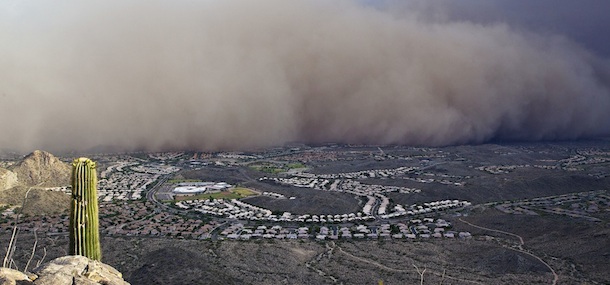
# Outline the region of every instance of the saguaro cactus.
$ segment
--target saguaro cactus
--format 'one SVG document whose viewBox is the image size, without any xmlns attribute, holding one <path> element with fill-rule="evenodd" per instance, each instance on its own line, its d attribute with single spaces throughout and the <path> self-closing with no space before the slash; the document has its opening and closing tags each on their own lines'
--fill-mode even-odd
<svg viewBox="0 0 610 285">
<path fill-rule="evenodd" d="M 97 186 L 96 163 L 87 158 L 81 157 L 73 161 L 72 178 L 72 195 L 70 219 L 70 255 L 81 255 L 89 258 L 93 260 L 101 260 L 101 253 L 99 237 L 98 203 L 97 198 Z"/>
</svg>

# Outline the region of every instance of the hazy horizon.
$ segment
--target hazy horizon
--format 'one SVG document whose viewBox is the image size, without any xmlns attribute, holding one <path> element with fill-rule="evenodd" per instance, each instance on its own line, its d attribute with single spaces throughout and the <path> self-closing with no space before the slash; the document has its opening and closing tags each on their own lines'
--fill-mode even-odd
<svg viewBox="0 0 610 285">
<path fill-rule="evenodd" d="M 601 27 L 609 22 L 600 12 L 610 5 L 594 1 L 570 2 L 538 2 L 538 6 L 517 1 L 341 1 L 245 1 L 123 1 L 58 2 L 0 1 L 0 121 L 0 149 L 66 151 L 85 151 L 102 145 L 124 150 L 186 149 L 191 150 L 241 149 L 280 145 L 289 142 L 319 143 L 324 142 L 437 146 L 505 140 L 531 141 L 610 136 L 610 47 Z"/>
</svg>

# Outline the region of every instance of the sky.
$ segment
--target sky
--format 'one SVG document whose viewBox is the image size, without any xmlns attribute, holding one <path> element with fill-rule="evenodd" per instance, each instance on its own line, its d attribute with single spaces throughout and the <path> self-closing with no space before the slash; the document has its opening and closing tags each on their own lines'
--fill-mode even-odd
<svg viewBox="0 0 610 285">
<path fill-rule="evenodd" d="M 452 21 L 469 21 L 482 24 L 505 23 L 516 29 L 532 32 L 563 35 L 593 51 L 606 57 L 610 56 L 610 38 L 606 35 L 610 34 L 610 19 L 607 15 L 607 11 L 610 11 L 610 2 L 602 0 L 585 0 L 581 1 L 565 0 L 537 0 L 533 1 L 521 0 L 429 0 L 423 2 L 429 5 L 440 8 L 435 9 L 444 15 L 445 19 Z M 379 1 L 370 1 L 370 4 L 379 4 Z"/>
<path fill-rule="evenodd" d="M 0 148 L 27 152 L 38 148 L 53 151 L 83 151 L 106 146 L 118 150 L 244 150 L 296 142 L 314 143 L 325 142 L 435 146 L 484 143 L 491 141 L 530 141 L 585 138 L 610 135 L 610 49 L 607 38 L 609 1 L 538 0 L 534 1 L 498 0 L 364 0 L 166 1 L 78 1 L 0 0 L 0 122 Z"/>
</svg>

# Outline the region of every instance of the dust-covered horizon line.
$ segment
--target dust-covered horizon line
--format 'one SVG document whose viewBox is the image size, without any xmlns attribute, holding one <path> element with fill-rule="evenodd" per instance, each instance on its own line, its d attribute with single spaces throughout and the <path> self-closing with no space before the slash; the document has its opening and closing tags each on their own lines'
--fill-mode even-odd
<svg viewBox="0 0 610 285">
<path fill-rule="evenodd" d="M 117 147 L 107 146 L 99 146 L 86 150 L 57 150 L 42 148 L 35 148 L 26 151 L 22 151 L 14 149 L 0 148 L 0 154 L 10 154 L 24 157 L 38 151 L 44 151 L 60 157 L 66 157 L 82 155 L 113 155 L 143 153 L 160 153 L 173 152 L 196 153 L 257 153 L 266 152 L 275 149 L 299 148 L 303 147 L 308 148 L 329 147 L 352 148 L 390 148 L 437 149 L 461 147 L 475 147 L 491 145 L 502 146 L 529 145 L 555 145 L 588 143 L 603 142 L 610 142 L 610 135 L 598 136 L 586 137 L 571 139 L 549 140 L 491 140 L 486 142 L 443 145 L 436 146 L 420 145 L 388 144 L 369 144 L 355 143 L 333 142 L 305 142 L 299 141 L 289 142 L 279 145 L 272 145 L 263 147 L 251 148 L 232 148 L 204 149 L 179 149 L 175 148 L 159 149 L 125 149 Z"/>
</svg>

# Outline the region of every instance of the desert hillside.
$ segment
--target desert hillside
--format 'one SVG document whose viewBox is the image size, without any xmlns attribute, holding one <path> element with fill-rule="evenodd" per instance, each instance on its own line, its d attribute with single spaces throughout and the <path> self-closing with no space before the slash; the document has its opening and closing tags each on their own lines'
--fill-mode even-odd
<svg viewBox="0 0 610 285">
<path fill-rule="evenodd" d="M 8 168 L 11 172 L 15 173 L 20 184 L 30 186 L 41 184 L 40 186 L 51 187 L 69 185 L 71 168 L 67 163 L 63 162 L 50 153 L 44 151 L 36 150 L 14 165 Z"/>
<path fill-rule="evenodd" d="M 27 191 L 31 188 L 27 196 L 27 201 L 24 206 L 23 213 L 32 215 L 39 214 L 52 214 L 65 212 L 69 204 L 69 196 L 62 192 L 46 190 L 50 187 L 66 186 L 70 184 L 71 169 L 68 163 L 63 162 L 52 154 L 44 151 L 36 150 L 8 168 L 9 169 L 0 168 L 0 205 L 22 206 Z"/>
<path fill-rule="evenodd" d="M 18 180 L 17 175 L 13 172 L 3 168 L 0 168 L 0 190 L 3 190 L 8 189 L 14 187 L 18 184 Z"/>
</svg>

